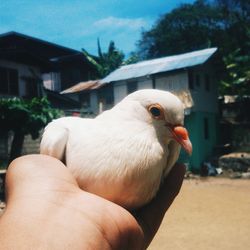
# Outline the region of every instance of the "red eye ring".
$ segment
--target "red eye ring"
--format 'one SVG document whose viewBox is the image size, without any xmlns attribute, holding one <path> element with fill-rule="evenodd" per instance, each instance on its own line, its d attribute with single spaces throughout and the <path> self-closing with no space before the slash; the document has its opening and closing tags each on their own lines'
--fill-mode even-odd
<svg viewBox="0 0 250 250">
<path fill-rule="evenodd" d="M 148 110 L 153 118 L 159 120 L 163 120 L 165 119 L 164 112 L 164 111 L 161 105 L 157 104 L 153 104 L 149 106 L 148 109 Z"/>
</svg>

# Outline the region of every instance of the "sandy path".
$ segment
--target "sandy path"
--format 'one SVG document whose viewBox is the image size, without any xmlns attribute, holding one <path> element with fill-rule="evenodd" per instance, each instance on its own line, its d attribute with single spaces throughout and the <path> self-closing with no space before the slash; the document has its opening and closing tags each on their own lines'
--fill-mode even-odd
<svg viewBox="0 0 250 250">
<path fill-rule="evenodd" d="M 237 179 L 233 180 L 220 178 L 208 178 L 201 180 L 185 180 L 180 194 L 176 199 L 173 205 L 166 215 L 162 224 L 155 238 L 148 249 L 152 250 L 233 250 L 243 250 L 250 249 L 250 180 Z"/>
</svg>

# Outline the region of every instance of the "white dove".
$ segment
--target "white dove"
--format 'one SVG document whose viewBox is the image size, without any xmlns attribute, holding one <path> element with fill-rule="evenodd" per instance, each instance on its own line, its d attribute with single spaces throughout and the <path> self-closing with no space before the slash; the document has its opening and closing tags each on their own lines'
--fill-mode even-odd
<svg viewBox="0 0 250 250">
<path fill-rule="evenodd" d="M 182 102 L 174 95 L 169 92 L 151 89 L 137 91 L 127 96 L 119 103 L 110 110 L 104 112 L 94 119 L 87 119 L 76 117 L 65 117 L 57 119 L 48 124 L 43 135 L 40 147 L 41 154 L 49 155 L 64 161 L 75 177 L 81 189 L 98 195 L 129 209 L 137 208 L 149 202 L 156 194 L 165 176 L 167 175 L 178 158 L 181 146 L 191 155 L 192 149 L 192 145 L 189 139 L 187 130 L 183 127 L 184 115 L 184 108 Z"/>
</svg>

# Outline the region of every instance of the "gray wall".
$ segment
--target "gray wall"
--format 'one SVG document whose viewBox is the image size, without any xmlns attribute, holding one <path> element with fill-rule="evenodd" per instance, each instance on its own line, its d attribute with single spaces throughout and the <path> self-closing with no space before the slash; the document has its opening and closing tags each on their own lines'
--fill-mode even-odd
<svg viewBox="0 0 250 250">
<path fill-rule="evenodd" d="M 39 68 L 37 67 L 27 65 L 13 62 L 5 60 L 0 60 L 0 66 L 8 68 L 15 69 L 18 71 L 19 83 L 19 94 L 20 96 L 24 96 L 26 93 L 26 88 L 25 90 L 26 83 L 24 79 L 21 78 L 23 77 L 29 77 L 33 78 L 34 77 L 30 70 L 31 69 L 33 70 L 36 75 L 41 77 L 41 73 Z"/>
<path fill-rule="evenodd" d="M 204 66 L 197 67 L 193 69 L 194 82 L 193 83 L 194 87 L 191 91 L 191 93 L 194 103 L 193 111 L 198 111 L 214 113 L 218 113 L 218 83 L 213 70 L 212 69 L 210 65 L 202 65 Z M 206 90 L 205 85 L 205 77 L 208 73 L 210 80 L 210 87 L 209 91 Z M 199 74 L 199 79 L 200 83 L 198 86 L 195 80 L 197 74 L 198 76 Z"/>
<path fill-rule="evenodd" d="M 218 102 L 217 83 L 214 72 L 213 67 L 209 64 L 205 64 L 198 67 L 194 67 L 190 69 L 185 69 L 177 71 L 169 72 L 162 74 L 154 75 L 154 81 L 152 76 L 138 78 L 126 80 L 119 81 L 109 84 L 113 84 L 114 98 L 114 104 L 116 104 L 122 100 L 128 93 L 127 89 L 127 85 L 130 82 L 137 82 L 137 89 L 148 89 L 153 88 L 153 81 L 156 89 L 171 91 L 181 91 L 190 90 L 192 97 L 194 105 L 190 111 L 194 111 L 214 113 L 218 113 Z M 96 97 L 96 93 L 92 90 L 91 97 L 91 108 L 96 114 L 98 111 L 98 106 L 99 108 L 98 100 Z M 189 70 L 192 70 L 193 74 L 193 89 L 190 89 L 189 80 Z M 206 88 L 206 75 L 208 75 L 210 80 L 209 87 L 209 92 Z M 199 77 L 199 83 L 196 82 L 197 78 L 196 79 L 197 74 Z"/>
</svg>

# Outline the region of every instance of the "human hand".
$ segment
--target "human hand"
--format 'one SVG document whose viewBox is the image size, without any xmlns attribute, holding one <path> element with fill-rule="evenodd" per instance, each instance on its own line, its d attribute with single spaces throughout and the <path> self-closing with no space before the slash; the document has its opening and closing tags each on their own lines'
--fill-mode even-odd
<svg viewBox="0 0 250 250">
<path fill-rule="evenodd" d="M 0 249 L 51 249 L 55 250 L 60 249 L 96 249 L 145 249 L 152 240 L 160 225 L 165 213 L 170 206 L 180 189 L 185 171 L 185 167 L 177 163 L 166 179 L 159 192 L 152 202 L 136 211 L 131 213 L 123 208 L 111 202 L 93 194 L 84 191 L 79 188 L 75 180 L 69 171 L 61 162 L 54 158 L 43 155 L 30 155 L 19 158 L 12 162 L 8 170 L 6 179 L 7 199 L 7 204 L 6 209 L 0 220 L 0 239 L 1 245 Z"/>
</svg>

